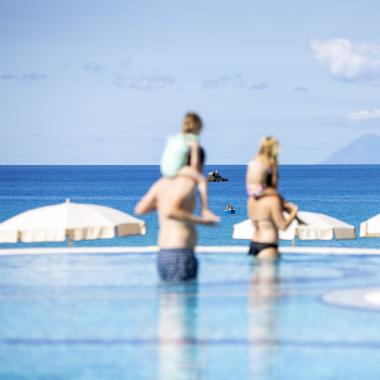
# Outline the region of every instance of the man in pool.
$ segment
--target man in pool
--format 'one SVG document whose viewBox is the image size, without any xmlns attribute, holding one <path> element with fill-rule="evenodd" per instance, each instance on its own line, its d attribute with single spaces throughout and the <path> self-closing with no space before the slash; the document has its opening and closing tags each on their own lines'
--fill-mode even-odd
<svg viewBox="0 0 380 380">
<path fill-rule="evenodd" d="M 198 265 L 194 253 L 194 249 L 197 243 L 197 234 L 195 224 L 213 225 L 216 221 L 214 215 L 196 216 L 194 213 L 196 202 L 196 196 L 197 183 L 192 176 L 179 174 L 173 178 L 164 177 L 158 180 L 149 190 L 136 206 L 135 212 L 138 216 L 144 214 L 158 210 L 159 228 L 158 242 L 160 249 L 157 259 L 158 269 L 159 274 L 162 280 L 169 281 L 184 281 L 196 278 Z M 199 158 L 198 173 L 201 173 L 205 157 L 204 149 L 199 148 Z M 188 161 L 191 162 L 191 156 Z"/>
</svg>

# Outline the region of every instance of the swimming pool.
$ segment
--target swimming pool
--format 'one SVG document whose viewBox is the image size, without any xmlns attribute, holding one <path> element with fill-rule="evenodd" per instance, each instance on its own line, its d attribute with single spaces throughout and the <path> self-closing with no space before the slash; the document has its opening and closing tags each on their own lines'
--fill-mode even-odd
<svg viewBox="0 0 380 380">
<path fill-rule="evenodd" d="M 71 255 L 0 256 L 0 379 L 28 379 L 232 379 L 380 379 L 380 306 L 376 304 L 376 289 L 380 287 L 380 256 L 349 256 L 286 254 L 278 265 L 263 265 L 242 254 L 201 254 L 199 280 L 195 283 L 176 285 L 160 285 L 156 273 L 154 254 L 69 254 Z"/>
</svg>

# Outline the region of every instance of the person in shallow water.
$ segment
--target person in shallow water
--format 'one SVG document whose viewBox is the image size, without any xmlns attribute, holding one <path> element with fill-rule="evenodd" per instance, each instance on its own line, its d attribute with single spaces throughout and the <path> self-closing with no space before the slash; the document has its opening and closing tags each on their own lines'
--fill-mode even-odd
<svg viewBox="0 0 380 380">
<path fill-rule="evenodd" d="M 185 175 L 178 175 L 172 178 L 163 177 L 154 184 L 136 206 L 135 212 L 138 216 L 158 210 L 159 228 L 158 242 L 160 249 L 157 257 L 158 271 L 162 280 L 169 281 L 183 281 L 196 278 L 198 266 L 194 251 L 197 241 L 196 224 L 210 225 L 215 224 L 215 217 L 194 215 L 196 200 L 196 194 L 197 184 L 193 176 Z M 197 170 L 199 174 L 202 169 L 205 158 L 205 154 L 203 149 L 199 147 L 199 162 Z M 191 163 L 191 152 L 188 159 Z"/>
<path fill-rule="evenodd" d="M 297 216 L 298 207 L 283 199 L 278 191 L 278 166 L 277 168 L 279 145 L 277 139 L 270 137 L 265 137 L 261 143 L 259 153 L 255 159 L 249 163 L 247 174 L 247 182 L 248 202 L 247 206 L 249 217 L 252 222 L 254 229 L 254 235 L 250 244 L 249 253 L 260 258 L 274 259 L 279 257 L 278 246 L 279 234 L 279 230 L 285 230 Z M 287 217 L 283 216 L 284 211 L 288 213 Z"/>
</svg>

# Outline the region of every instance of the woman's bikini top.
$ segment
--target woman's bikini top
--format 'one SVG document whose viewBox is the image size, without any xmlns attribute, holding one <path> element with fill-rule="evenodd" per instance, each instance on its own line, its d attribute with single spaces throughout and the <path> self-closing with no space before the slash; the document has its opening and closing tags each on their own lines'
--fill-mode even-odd
<svg viewBox="0 0 380 380">
<path fill-rule="evenodd" d="M 251 219 L 252 224 L 254 225 L 257 230 L 257 226 L 262 223 L 268 223 L 272 225 L 273 227 L 274 225 L 274 221 L 270 219 L 265 219 L 266 218 L 262 219 Z"/>
<path fill-rule="evenodd" d="M 273 225 L 275 225 L 274 221 L 271 219 L 267 218 L 257 219 L 252 218 L 250 219 L 253 225 L 254 224 L 256 226 L 260 223 L 264 222 L 269 223 Z M 280 194 L 265 194 L 262 196 L 267 196 L 278 197 L 282 202 L 283 200 L 283 199 Z"/>
</svg>

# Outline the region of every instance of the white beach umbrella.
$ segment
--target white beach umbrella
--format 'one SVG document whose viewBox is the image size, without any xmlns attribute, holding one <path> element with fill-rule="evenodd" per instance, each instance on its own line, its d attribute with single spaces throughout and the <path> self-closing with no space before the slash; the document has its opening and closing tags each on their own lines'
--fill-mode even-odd
<svg viewBox="0 0 380 380">
<path fill-rule="evenodd" d="M 108 207 L 99 205 L 74 203 L 67 200 L 65 203 L 37 208 L 24 212 L 9 219 L 0 224 L 0 243 L 14 243 L 18 241 L 25 242 L 59 242 L 68 239 L 68 241 L 88 240 L 110 238 L 117 236 L 121 237 L 129 235 L 142 235 L 146 233 L 145 222 L 118 210 Z"/>
<path fill-rule="evenodd" d="M 378 214 L 365 221 L 360 224 L 360 237 L 380 237 L 380 214 Z"/>
<path fill-rule="evenodd" d="M 356 236 L 355 227 L 335 218 L 319 213 L 300 211 L 298 214 L 298 220 L 294 220 L 290 225 L 286 231 L 280 231 L 279 237 L 283 240 L 294 240 L 297 238 L 301 240 L 330 240 L 335 239 L 339 240 L 344 239 L 355 239 Z M 254 228 L 250 219 L 234 225 L 233 238 L 236 239 L 251 239 L 254 232 Z"/>
</svg>

